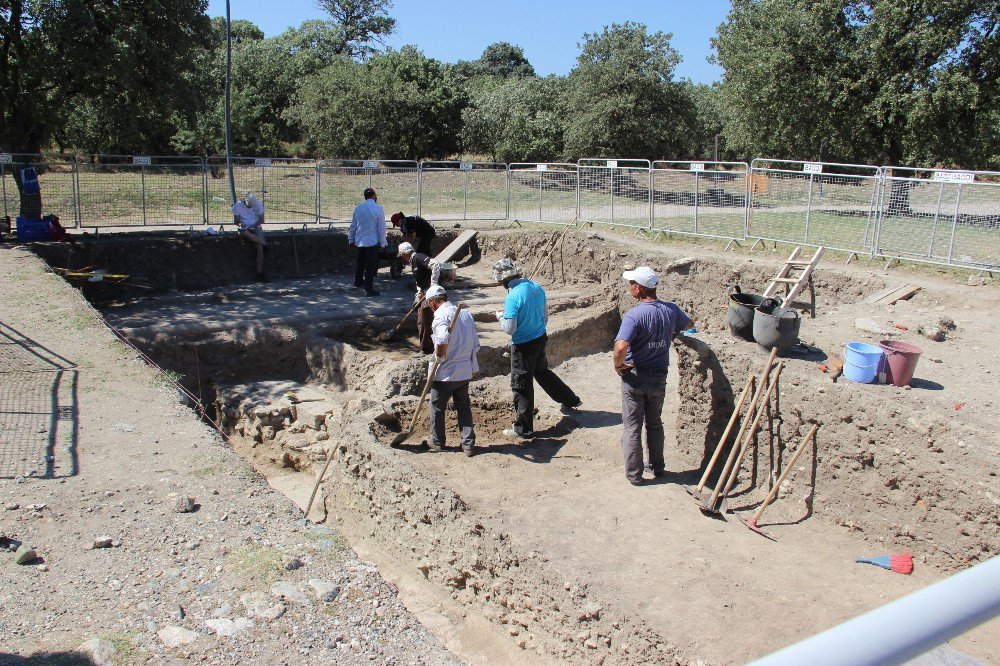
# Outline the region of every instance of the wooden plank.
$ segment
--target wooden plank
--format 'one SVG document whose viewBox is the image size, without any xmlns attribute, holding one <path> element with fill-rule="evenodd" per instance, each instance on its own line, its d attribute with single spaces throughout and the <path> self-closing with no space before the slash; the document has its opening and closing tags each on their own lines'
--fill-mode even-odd
<svg viewBox="0 0 1000 666">
<path fill-rule="evenodd" d="M 459 236 L 434 258 L 441 263 L 450 261 L 455 255 L 477 235 L 477 230 L 465 230 L 459 234 Z"/>
<path fill-rule="evenodd" d="M 867 297 L 864 302 L 868 304 L 874 304 L 901 288 L 900 285 L 894 285 L 885 288 Z"/>
<path fill-rule="evenodd" d="M 904 285 L 878 301 L 877 305 L 891 305 L 899 301 L 908 299 L 921 289 L 921 287 L 914 285 Z"/>
</svg>

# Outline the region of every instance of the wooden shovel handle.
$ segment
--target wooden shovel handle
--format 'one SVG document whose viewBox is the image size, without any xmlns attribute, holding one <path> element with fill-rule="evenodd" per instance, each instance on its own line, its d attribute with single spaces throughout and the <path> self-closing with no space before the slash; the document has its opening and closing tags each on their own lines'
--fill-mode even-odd
<svg viewBox="0 0 1000 666">
<path fill-rule="evenodd" d="M 780 375 L 784 367 L 784 362 L 779 362 L 775 369 L 775 374 L 771 381 L 765 398 L 757 407 L 757 411 L 752 424 L 750 428 L 747 432 L 740 448 L 740 453 L 738 461 L 735 465 L 723 490 L 723 495 L 727 496 L 735 482 L 737 476 L 755 433 L 762 417 L 766 411 L 766 406 L 770 401 L 777 388 Z"/>
<path fill-rule="evenodd" d="M 751 374 L 748 377 L 745 385 L 724 432 L 720 438 L 717 446 L 710 461 L 707 466 L 703 475 L 697 486 L 698 492 L 702 491 L 708 479 L 735 424 L 739 417 L 743 405 L 754 384 L 755 375 Z"/>
</svg>

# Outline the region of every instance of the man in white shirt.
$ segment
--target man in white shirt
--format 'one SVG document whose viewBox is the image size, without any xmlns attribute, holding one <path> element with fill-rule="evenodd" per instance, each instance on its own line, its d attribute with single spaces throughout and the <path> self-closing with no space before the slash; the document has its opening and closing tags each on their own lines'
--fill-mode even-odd
<svg viewBox="0 0 1000 666">
<path fill-rule="evenodd" d="M 387 244 L 385 211 L 377 202 L 377 192 L 372 188 L 366 188 L 363 193 L 365 200 L 355 208 L 349 230 L 349 244 L 358 249 L 354 286 L 358 288 L 364 288 L 367 296 L 379 296 L 380 292 L 374 290 L 373 283 L 378 267 L 380 253 Z"/>
<path fill-rule="evenodd" d="M 453 329 L 449 332 L 449 328 L 456 314 L 457 306 L 449 302 L 447 293 L 440 285 L 432 285 L 426 290 L 425 299 L 434 313 L 432 336 L 439 364 L 435 378 L 431 386 L 430 401 L 431 439 L 429 445 L 430 451 L 443 451 L 446 442 L 445 412 L 449 399 L 454 399 L 463 450 L 468 457 L 474 455 L 475 436 L 468 386 L 473 376 L 479 369 L 477 357 L 480 344 L 472 313 L 463 308 Z"/>
<path fill-rule="evenodd" d="M 234 223 L 238 225 L 240 236 L 256 245 L 256 261 L 257 281 L 267 281 L 263 271 L 265 240 L 262 226 L 264 222 L 264 206 L 251 192 L 247 192 L 242 199 L 238 199 L 233 206 Z"/>
</svg>

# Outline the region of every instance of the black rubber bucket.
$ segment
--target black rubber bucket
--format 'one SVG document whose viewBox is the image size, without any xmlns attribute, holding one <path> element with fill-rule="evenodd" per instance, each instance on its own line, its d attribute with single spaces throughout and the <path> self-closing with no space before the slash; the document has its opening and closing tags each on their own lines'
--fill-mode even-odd
<svg viewBox="0 0 1000 666">
<path fill-rule="evenodd" d="M 783 308 L 777 299 L 767 298 L 754 311 L 754 316 L 752 330 L 754 340 L 764 349 L 769 351 L 775 347 L 781 352 L 797 343 L 801 322 L 801 315 L 792 308 Z"/>
<path fill-rule="evenodd" d="M 765 299 L 762 295 L 742 293 L 738 284 L 730 289 L 729 305 L 726 316 L 726 322 L 732 335 L 750 341 L 754 341 L 753 334 L 754 311 Z"/>
</svg>

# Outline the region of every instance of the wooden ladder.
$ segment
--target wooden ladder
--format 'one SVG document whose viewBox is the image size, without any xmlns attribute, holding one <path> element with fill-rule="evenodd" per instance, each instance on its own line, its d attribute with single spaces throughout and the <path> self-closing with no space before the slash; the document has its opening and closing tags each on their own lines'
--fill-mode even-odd
<svg viewBox="0 0 1000 666">
<path fill-rule="evenodd" d="M 783 285 L 786 292 L 782 302 L 782 307 L 788 307 L 808 284 L 809 288 L 811 305 L 811 317 L 815 319 L 815 291 L 812 279 L 812 273 L 824 253 L 825 247 L 818 247 L 812 258 L 808 260 L 800 259 L 801 247 L 796 246 L 779 272 L 772 280 L 762 295 L 767 298 L 774 297 Z M 797 276 L 793 271 L 798 272 Z"/>
</svg>

